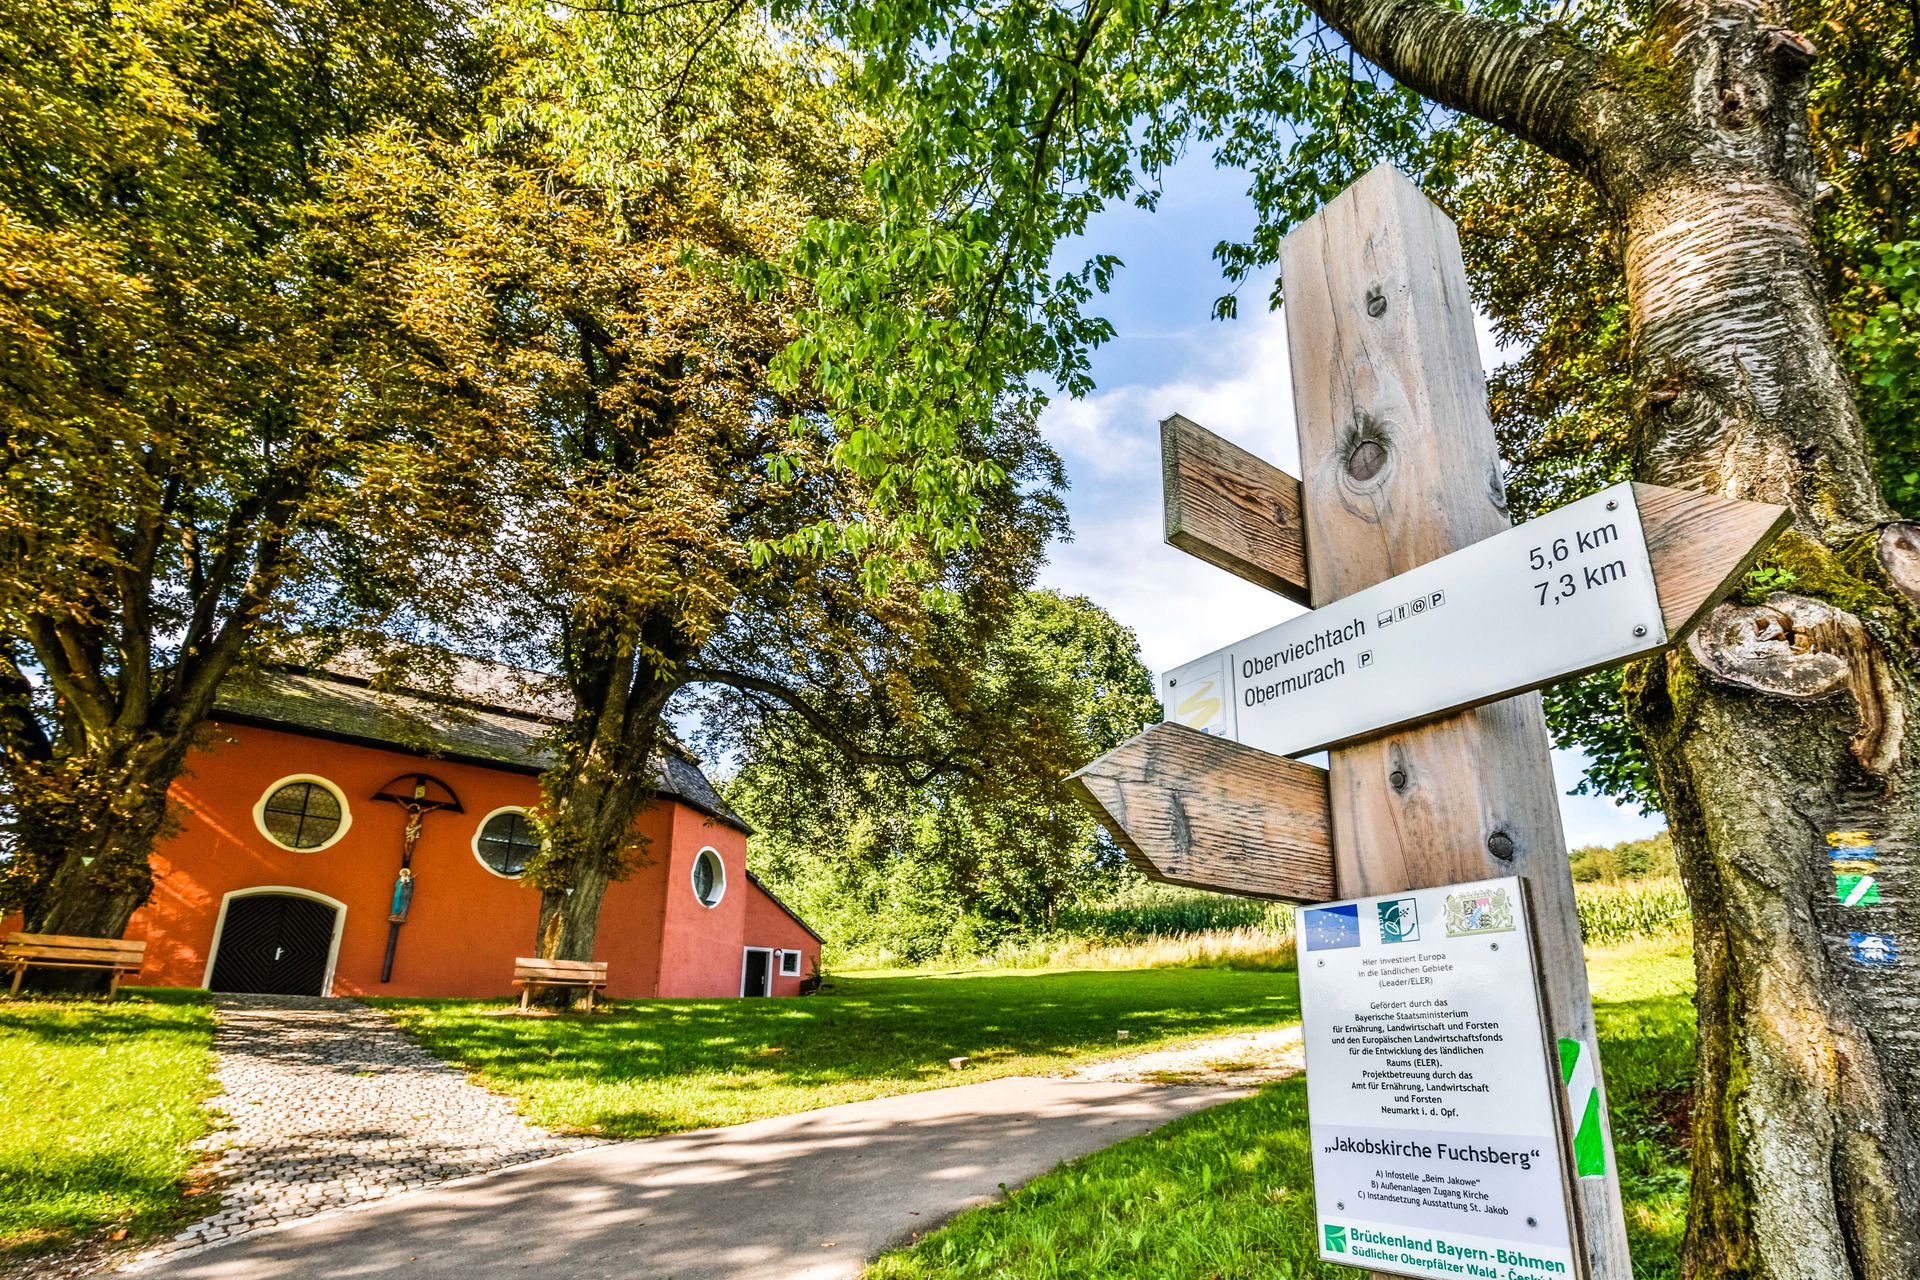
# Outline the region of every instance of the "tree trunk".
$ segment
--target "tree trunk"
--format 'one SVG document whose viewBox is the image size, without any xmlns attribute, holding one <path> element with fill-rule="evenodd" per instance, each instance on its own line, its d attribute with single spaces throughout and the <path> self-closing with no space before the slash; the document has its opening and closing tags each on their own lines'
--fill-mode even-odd
<svg viewBox="0 0 1920 1280">
<path fill-rule="evenodd" d="M 592 961 L 599 917 L 609 884 L 626 877 L 645 855 L 644 841 L 634 830 L 635 819 L 653 802 L 656 783 L 650 764 L 659 735 L 659 717 L 675 685 L 659 682 L 636 684 L 628 667 L 611 684 L 610 701 L 566 748 L 564 764 L 543 777 L 542 852 L 534 878 L 542 890 L 536 949 L 541 958 Z"/>
<path fill-rule="evenodd" d="M 105 768 L 87 771 L 73 792 L 50 787 L 38 809 L 30 799 L 23 803 L 23 829 L 37 846 L 29 855 L 45 869 L 23 906 L 23 923 L 27 932 L 105 938 L 121 938 L 135 910 L 146 902 L 153 888 L 150 853 L 170 821 L 168 789 L 184 763 L 185 745 L 154 737 L 106 754 Z M 80 991 L 106 987 L 104 976 L 83 971 L 42 970 L 29 979 L 40 990 Z"/>
<path fill-rule="evenodd" d="M 1915 638 L 1920 638 L 1920 531 L 1892 524 L 1873 477 L 1859 417 L 1829 330 L 1811 234 L 1816 171 L 1808 143 L 1807 74 L 1817 53 L 1783 0 L 1655 0 L 1641 41 L 1596 51 L 1557 25 L 1522 26 L 1429 0 L 1307 0 L 1362 54 L 1428 97 L 1497 125 L 1568 163 L 1594 185 L 1619 232 L 1629 293 L 1638 417 L 1638 480 L 1788 504 L 1796 521 L 1775 551 L 1777 596 L 1722 606 L 1690 644 L 1628 672 L 1628 714 L 1646 738 L 1695 913 L 1698 1025 L 1694 1169 L 1684 1274 L 1762 1280 L 1907 1280 L 1920 1256 L 1920 820 Z M 1876 875 L 1874 894 L 1840 876 Z"/>
<path fill-rule="evenodd" d="M 592 961 L 597 933 L 598 918 L 611 877 L 597 868 L 575 869 L 571 883 L 562 888 L 543 890 L 539 918 L 538 953 L 542 958 L 581 961 Z"/>
<path fill-rule="evenodd" d="M 1637 479 L 1789 505 L 1796 522 L 1773 556 L 1782 593 L 1721 607 L 1690 643 L 1628 674 L 1628 713 L 1647 740 L 1694 912 L 1698 1016 L 1693 1179 L 1684 1275 L 1792 1280 L 1902 1280 L 1920 1257 L 1920 810 L 1920 742 L 1914 741 L 1916 614 L 1880 561 L 1881 529 L 1890 519 L 1874 480 L 1851 390 L 1830 338 L 1811 233 L 1814 172 L 1805 137 L 1804 42 L 1764 22 L 1766 5 L 1669 6 L 1675 103 L 1660 135 L 1630 139 L 1592 174 L 1621 217 L 1641 417 Z M 1855 891 L 1862 873 L 1878 877 L 1873 892 Z"/>
</svg>

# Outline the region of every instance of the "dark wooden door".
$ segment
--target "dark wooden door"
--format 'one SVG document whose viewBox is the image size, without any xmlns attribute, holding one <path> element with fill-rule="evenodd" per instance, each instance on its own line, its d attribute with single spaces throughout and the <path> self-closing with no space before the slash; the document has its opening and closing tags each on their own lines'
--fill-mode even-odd
<svg viewBox="0 0 1920 1280">
<path fill-rule="evenodd" d="M 259 894 L 230 900 L 209 985 L 215 991 L 261 994 L 322 995 L 338 909 L 310 898 L 283 894 Z"/>
<path fill-rule="evenodd" d="M 746 954 L 745 980 L 743 994 L 750 997 L 764 997 L 770 995 L 771 953 L 763 950 L 748 950 Z"/>
</svg>

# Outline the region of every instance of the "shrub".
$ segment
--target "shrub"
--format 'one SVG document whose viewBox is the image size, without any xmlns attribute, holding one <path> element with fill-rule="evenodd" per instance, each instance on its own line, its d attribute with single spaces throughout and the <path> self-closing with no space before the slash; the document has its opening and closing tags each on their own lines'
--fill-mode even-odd
<svg viewBox="0 0 1920 1280">
<path fill-rule="evenodd" d="M 1581 883 L 1677 877 L 1678 869 L 1670 834 L 1663 831 L 1645 839 L 1620 842 L 1610 846 L 1585 846 L 1569 854 L 1573 879 Z"/>
</svg>

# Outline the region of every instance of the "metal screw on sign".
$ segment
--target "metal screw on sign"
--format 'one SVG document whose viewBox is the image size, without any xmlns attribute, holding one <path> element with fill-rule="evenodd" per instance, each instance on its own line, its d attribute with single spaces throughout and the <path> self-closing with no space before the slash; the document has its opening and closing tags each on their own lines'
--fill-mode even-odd
<svg viewBox="0 0 1920 1280">
<path fill-rule="evenodd" d="M 1487 840 L 1487 849 L 1491 855 L 1503 861 L 1511 861 L 1514 856 L 1514 843 L 1512 838 L 1506 831 L 1494 831 Z"/>
<path fill-rule="evenodd" d="M 1383 289 L 1376 284 L 1368 289 L 1365 299 L 1366 310 L 1371 317 L 1377 318 L 1383 315 L 1387 308 L 1387 302 Z"/>
</svg>

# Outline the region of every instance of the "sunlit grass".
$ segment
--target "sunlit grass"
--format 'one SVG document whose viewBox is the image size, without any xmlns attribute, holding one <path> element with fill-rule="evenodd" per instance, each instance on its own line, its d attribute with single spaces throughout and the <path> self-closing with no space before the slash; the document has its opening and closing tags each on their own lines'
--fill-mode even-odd
<svg viewBox="0 0 1920 1280">
<path fill-rule="evenodd" d="M 610 1135 L 635 1136 L 710 1127 L 996 1076 L 1056 1071 L 1080 1061 L 1180 1039 L 1297 1022 L 1297 985 L 1293 973 L 1169 967 L 1127 972 L 1020 972 L 1008 970 L 837 976 L 822 994 L 799 999 L 618 1002 L 610 1013 L 526 1019 L 483 1001 L 376 1000 L 432 1052 L 477 1074 L 488 1086 L 515 1097 L 537 1123 Z M 948 1059 L 969 1057 L 964 1074 L 953 1071 Z"/>
<path fill-rule="evenodd" d="M 1362 1277 L 1362 1272 L 1317 1261 L 1304 1078 L 1272 1085 L 1253 1098 L 1215 1108 L 1064 1166 L 872 1265 L 868 1280 L 1068 1280 L 1300 1280 Z M 1684 1219 L 1687 1153 L 1673 1122 L 1683 1122 L 1692 1061 L 1691 965 L 1683 940 L 1667 940 L 1594 951 L 1588 956 L 1637 1278 L 1648 1280 L 1675 1278 Z"/>
<path fill-rule="evenodd" d="M 214 1088 L 211 1072 L 212 1013 L 202 992 L 125 990 L 112 1004 L 96 1000 L 0 1002 L 0 1258 L 46 1249 L 99 1229 L 125 1229 L 131 1237 L 162 1229 L 175 1220 L 183 1206 L 184 1179 L 195 1162 L 188 1145 L 208 1128 L 201 1104 Z"/>
<path fill-rule="evenodd" d="M 1008 945 L 974 963 L 981 967 L 1118 970 L 1177 967 L 1227 968 L 1271 971 L 1292 970 L 1296 963 L 1295 943 L 1291 934 L 1261 925 L 1165 935 L 1150 935 L 1114 940 L 1091 937 L 1059 937 Z"/>
</svg>

